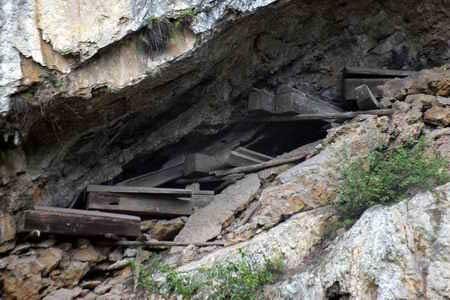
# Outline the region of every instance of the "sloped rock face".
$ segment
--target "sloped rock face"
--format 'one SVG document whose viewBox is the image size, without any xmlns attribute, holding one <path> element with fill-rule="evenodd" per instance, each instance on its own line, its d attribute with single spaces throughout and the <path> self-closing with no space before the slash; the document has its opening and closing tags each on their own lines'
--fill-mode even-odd
<svg viewBox="0 0 450 300">
<path fill-rule="evenodd" d="M 431 192 L 418 194 L 413 198 L 390 207 L 375 207 L 365 212 L 359 221 L 337 241 L 327 254 L 318 259 L 317 263 L 308 266 L 293 277 L 274 288 L 271 299 L 324 299 L 334 289 L 335 294 L 354 299 L 446 299 L 450 296 L 448 258 L 450 254 L 449 231 L 449 217 L 450 183 Z"/>
<path fill-rule="evenodd" d="M 8 125 L 2 126 L 2 132 L 19 131 L 27 158 L 26 181 L 19 184 L 28 187 L 22 193 L 30 203 L 32 196 L 37 203 L 65 206 L 73 200 L 88 183 L 109 181 L 122 173 L 127 165 L 192 137 L 208 137 L 232 126 L 230 120 L 241 117 L 245 110 L 247 95 L 252 87 L 275 89 L 281 84 L 288 84 L 306 93 L 330 101 L 338 98 L 337 81 L 339 70 L 345 65 L 402 68 L 414 69 L 449 61 L 446 4 L 441 1 L 405 1 L 383 4 L 373 1 L 356 2 L 304 1 L 219 1 L 212 3 L 201 1 L 116 1 L 106 4 L 100 1 L 62 3 L 58 1 L 28 1 L 3 1 L 0 12 L 2 18 L 0 55 L 5 63 L 1 64 L 0 101 Z"/>
</svg>

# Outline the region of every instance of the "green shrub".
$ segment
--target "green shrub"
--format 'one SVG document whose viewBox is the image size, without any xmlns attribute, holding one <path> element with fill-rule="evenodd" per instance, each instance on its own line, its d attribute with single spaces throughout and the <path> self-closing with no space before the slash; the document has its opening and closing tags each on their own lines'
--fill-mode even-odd
<svg viewBox="0 0 450 300">
<path fill-rule="evenodd" d="M 428 190 L 438 185 L 449 181 L 450 177 L 448 171 L 448 162 L 435 153 L 426 153 L 425 148 L 425 142 L 422 140 L 414 145 L 406 145 L 393 150 L 376 150 L 370 153 L 366 158 L 362 158 L 355 161 L 346 166 L 343 171 L 343 180 L 339 190 L 339 195 L 336 206 L 342 217 L 347 221 L 356 219 L 368 208 L 377 204 L 388 204 L 396 202 L 403 199 L 411 193 L 423 190 Z"/>
<path fill-rule="evenodd" d="M 173 268 L 156 260 L 151 261 L 149 265 L 144 267 L 133 262 L 132 266 L 137 277 L 137 285 L 145 289 L 150 293 L 157 294 L 167 297 L 173 295 L 180 295 L 184 299 L 190 299 L 200 291 L 206 292 L 204 296 L 208 299 L 236 299 L 249 300 L 258 299 L 262 288 L 265 284 L 273 283 L 284 267 L 281 255 L 271 259 L 265 258 L 262 264 L 246 254 L 241 252 L 239 259 L 232 261 L 228 261 L 192 272 L 185 273 L 177 271 Z M 162 275 L 163 279 L 158 281 L 156 278 L 157 274 Z"/>
</svg>

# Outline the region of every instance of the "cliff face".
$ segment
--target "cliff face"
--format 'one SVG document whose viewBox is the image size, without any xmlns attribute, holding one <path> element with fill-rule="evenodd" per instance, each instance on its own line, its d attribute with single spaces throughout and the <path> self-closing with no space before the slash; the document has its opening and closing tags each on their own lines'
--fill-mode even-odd
<svg viewBox="0 0 450 300">
<path fill-rule="evenodd" d="M 289 269 L 283 280 L 265 290 L 267 299 L 397 299 L 414 298 L 445 299 L 449 297 L 448 276 L 444 267 L 448 257 L 448 183 L 429 193 L 421 193 L 391 207 L 372 208 L 348 231 L 329 241 L 326 228 L 337 218 L 335 212 L 329 205 L 335 201 L 342 168 L 342 156 L 359 157 L 382 145 L 396 146 L 424 135 L 428 145 L 449 158 L 449 67 L 425 71 L 408 79 L 391 80 L 383 88 L 382 105 L 395 108 L 395 115 L 381 117 L 367 116 L 339 125 L 319 122 L 300 123 L 285 127 L 247 123 L 249 94 L 254 88 L 277 92 L 288 86 L 299 91 L 305 99 L 305 112 L 323 112 L 329 107 L 346 110 L 349 104 L 342 99 L 340 75 L 344 66 L 420 70 L 450 63 L 450 0 L 415 1 L 241 0 L 202 1 L 198 0 L 113 0 L 109 1 L 3 0 L 0 6 L 0 253 L 11 254 L 0 260 L 3 287 L 8 297 L 96 297 L 110 298 L 135 292 L 128 284 L 130 269 L 119 271 L 135 253 L 132 249 L 98 247 L 84 240 L 68 245 L 63 241 L 15 244 L 15 214 L 32 205 L 69 206 L 80 197 L 88 184 L 113 183 L 154 170 L 186 153 L 219 150 L 230 141 L 250 140 L 259 134 L 268 137 L 263 146 L 269 150 L 290 142 L 291 149 L 327 136 L 309 159 L 299 164 L 273 168 L 247 176 L 218 197 L 223 202 L 236 195 L 244 195 L 241 203 L 216 220 L 213 237 L 239 244 L 219 250 L 188 247 L 169 258 L 182 265 L 179 270 L 190 270 L 235 256 L 239 248 L 254 254 L 283 252 Z M 214 205 L 182 222 L 177 228 L 184 227 L 177 239 L 190 238 L 189 231 L 200 218 L 224 207 L 217 200 Z M 109 280 L 92 283 L 88 278 L 99 271 L 108 271 Z"/>
<path fill-rule="evenodd" d="M 27 156 L 26 172 L 38 185 L 34 184 L 40 202 L 64 206 L 74 199 L 88 182 L 105 182 L 122 174 L 124 166 L 163 150 L 189 136 L 212 136 L 230 127 L 230 120 L 242 116 L 249 90 L 253 87 L 275 88 L 284 82 L 328 101 L 337 101 L 339 97 L 338 73 L 344 65 L 419 69 L 449 61 L 447 1 L 379 3 L 375 1 L 352 2 L 304 1 L 222 1 L 208 3 L 201 1 L 98 1 L 65 3 L 60 1 L 3 1 L 1 11 L 1 63 L 0 103 L 4 114 L 2 130 L 12 141 L 14 134 Z"/>
</svg>

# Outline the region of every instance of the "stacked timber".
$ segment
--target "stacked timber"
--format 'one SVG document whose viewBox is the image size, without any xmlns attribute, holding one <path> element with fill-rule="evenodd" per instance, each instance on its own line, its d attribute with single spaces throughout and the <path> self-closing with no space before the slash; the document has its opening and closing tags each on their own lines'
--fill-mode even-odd
<svg viewBox="0 0 450 300">
<path fill-rule="evenodd" d="M 404 78 L 414 73 L 410 71 L 398 70 L 379 69 L 367 68 L 354 68 L 346 67 L 343 71 L 343 82 L 342 86 L 343 90 L 343 99 L 350 101 L 357 101 L 358 107 L 361 109 L 374 109 L 380 107 L 376 99 L 382 97 L 382 93 L 378 86 L 384 85 L 389 80 L 396 78 Z"/>
</svg>

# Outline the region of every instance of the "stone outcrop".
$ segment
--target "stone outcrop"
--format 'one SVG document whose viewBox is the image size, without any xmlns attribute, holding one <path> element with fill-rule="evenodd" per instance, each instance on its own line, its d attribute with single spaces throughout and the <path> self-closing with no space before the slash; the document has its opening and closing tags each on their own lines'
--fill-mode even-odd
<svg viewBox="0 0 450 300">
<path fill-rule="evenodd" d="M 337 296 L 353 299 L 418 299 L 422 298 L 435 299 L 445 299 L 450 296 L 449 283 L 450 276 L 448 262 L 450 253 L 449 232 L 449 217 L 450 183 L 433 191 L 418 194 L 413 198 L 390 207 L 376 207 L 369 209 L 351 229 L 338 239 L 328 252 L 290 278 L 272 289 L 270 299 L 325 299 L 332 290 Z"/>
<path fill-rule="evenodd" d="M 0 125 L 1 131 L 12 137 L 17 133 L 27 156 L 27 167 L 18 182 L 11 181 L 5 192 L 21 189 L 21 202 L 66 206 L 77 198 L 87 184 L 105 182 L 123 176 L 138 162 L 149 161 L 154 154 L 167 152 L 182 141 L 195 137 L 214 139 L 216 134 L 233 126 L 231 121 L 242 116 L 249 92 L 255 87 L 275 90 L 284 83 L 313 98 L 320 97 L 321 101 L 336 101 L 339 97 L 339 71 L 346 65 L 415 69 L 435 65 L 448 59 L 448 31 L 441 29 L 449 26 L 445 5 L 440 1 L 398 1 L 382 5 L 376 1 L 338 3 L 327 1 L 219 1 L 212 3 L 201 1 L 116 1 L 106 4 L 101 1 L 62 3 L 58 1 L 10 1 L 3 1 L 0 11 L 2 22 L 0 55 L 8 64 L 2 64 L 0 88 L 1 108 L 6 115 Z M 445 97 L 445 83 L 440 88 L 439 96 Z M 17 197 L 10 197 L 7 203 L 17 201 Z M 416 32 L 423 32 L 419 39 Z"/>
</svg>

